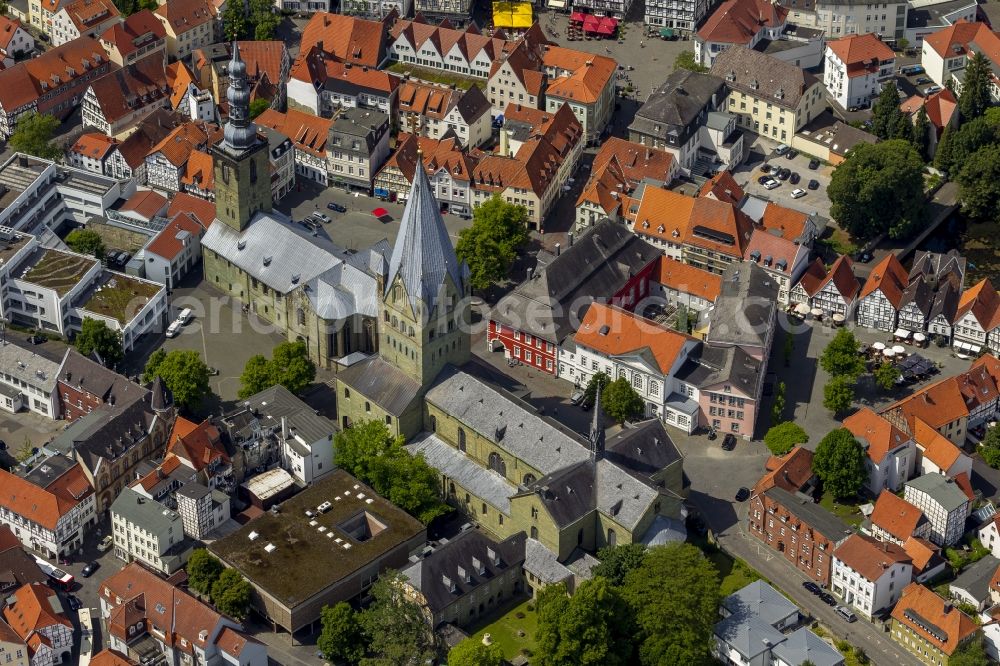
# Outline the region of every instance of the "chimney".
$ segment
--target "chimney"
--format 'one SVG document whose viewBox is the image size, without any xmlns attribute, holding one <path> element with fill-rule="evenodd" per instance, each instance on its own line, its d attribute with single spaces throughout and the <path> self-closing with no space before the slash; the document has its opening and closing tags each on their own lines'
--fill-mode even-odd
<svg viewBox="0 0 1000 666">
<path fill-rule="evenodd" d="M 949 600 L 945 602 L 943 608 L 943 614 L 947 615 L 948 614 L 953 610 L 953 606 L 952 602 Z"/>
<path fill-rule="evenodd" d="M 286 418 L 285 416 L 281 416 L 281 424 L 282 440 L 285 441 L 288 439 L 288 432 Z"/>
<path fill-rule="evenodd" d="M 570 231 L 570 232 L 567 233 L 567 245 L 568 247 L 572 247 L 574 242 L 574 233 Z"/>
<path fill-rule="evenodd" d="M 534 267 L 528 267 L 527 270 L 527 278 L 528 280 L 532 279 L 534 271 Z"/>
<path fill-rule="evenodd" d="M 561 246 L 558 242 L 555 245 L 555 254 L 556 256 L 560 256 L 561 250 Z"/>
</svg>

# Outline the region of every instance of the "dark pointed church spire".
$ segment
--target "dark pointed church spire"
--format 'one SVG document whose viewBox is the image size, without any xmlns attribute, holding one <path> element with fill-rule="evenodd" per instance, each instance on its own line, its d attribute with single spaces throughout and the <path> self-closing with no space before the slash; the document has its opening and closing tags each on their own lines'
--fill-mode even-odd
<svg viewBox="0 0 1000 666">
<path fill-rule="evenodd" d="M 601 394 L 601 385 L 598 381 L 595 396 L 595 402 L 593 408 L 593 415 L 589 438 L 591 449 L 591 459 L 595 461 L 599 460 L 603 458 L 605 445 L 605 430 L 601 421 L 601 406 L 600 402 Z"/>
<path fill-rule="evenodd" d="M 235 152 L 246 150 L 253 146 L 257 140 L 256 129 L 249 116 L 250 94 L 246 66 L 240 55 L 238 44 L 234 42 L 232 46 L 232 56 L 228 65 L 229 83 L 227 94 L 228 108 L 228 120 L 224 128 L 224 140 L 226 147 Z"/>
</svg>

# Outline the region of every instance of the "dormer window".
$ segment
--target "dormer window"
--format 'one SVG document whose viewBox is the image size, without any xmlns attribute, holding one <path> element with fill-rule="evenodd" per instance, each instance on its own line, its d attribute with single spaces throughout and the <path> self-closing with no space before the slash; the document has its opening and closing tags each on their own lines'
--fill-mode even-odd
<svg viewBox="0 0 1000 666">
<path fill-rule="evenodd" d="M 779 100 L 784 99 L 784 93 L 783 88 L 779 88 L 776 92 L 775 94 L 775 98 Z"/>
<path fill-rule="evenodd" d="M 759 88 L 759 83 L 757 79 L 753 79 L 750 83 L 750 88 L 753 90 L 758 90 Z"/>
<path fill-rule="evenodd" d="M 734 70 L 730 70 L 726 77 L 727 81 L 731 82 L 735 82 L 736 80 L 736 74 Z"/>
</svg>

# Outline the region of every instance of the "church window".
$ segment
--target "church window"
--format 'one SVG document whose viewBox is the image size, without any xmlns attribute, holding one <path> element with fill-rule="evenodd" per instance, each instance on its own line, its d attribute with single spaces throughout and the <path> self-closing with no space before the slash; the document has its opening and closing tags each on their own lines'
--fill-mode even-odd
<svg viewBox="0 0 1000 666">
<path fill-rule="evenodd" d="M 250 183 L 257 183 L 257 170 L 255 161 L 251 161 L 249 167 L 250 165 Z"/>
<path fill-rule="evenodd" d="M 350 398 L 350 391 L 349 389 L 345 387 L 344 392 L 344 397 L 346 398 Z"/>
<path fill-rule="evenodd" d="M 371 407 L 370 402 L 366 401 L 365 404 L 365 410 L 366 412 L 370 412 L 371 411 Z"/>
<path fill-rule="evenodd" d="M 538 531 L 537 527 L 533 526 L 531 526 L 530 531 L 530 537 L 537 540 L 538 536 Z"/>
<path fill-rule="evenodd" d="M 501 456 L 495 452 L 490 454 L 488 462 L 489 464 L 489 468 L 503 476 L 506 476 L 506 466 Z"/>
<path fill-rule="evenodd" d="M 388 415 L 386 415 L 385 419 L 386 425 L 392 426 L 392 417 Z"/>
<path fill-rule="evenodd" d="M 532 473 L 528 473 L 524 475 L 522 482 L 525 486 L 535 482 L 536 478 Z"/>
<path fill-rule="evenodd" d="M 222 175 L 224 183 L 228 184 L 230 176 L 228 164 L 223 163 L 221 171 L 222 171 Z"/>
<path fill-rule="evenodd" d="M 458 447 L 460 451 L 465 452 L 466 450 L 466 434 L 463 428 L 460 427 L 458 430 Z"/>
<path fill-rule="evenodd" d="M 297 318 L 299 326 L 305 325 L 305 316 L 304 309 L 298 307 L 297 312 Z"/>
<path fill-rule="evenodd" d="M 431 432 L 436 432 L 437 422 L 436 416 L 431 414 L 430 419 L 430 426 Z"/>
<path fill-rule="evenodd" d="M 617 542 L 616 531 L 612 528 L 608 528 L 607 535 L 607 545 L 610 547 L 615 547 Z"/>
</svg>

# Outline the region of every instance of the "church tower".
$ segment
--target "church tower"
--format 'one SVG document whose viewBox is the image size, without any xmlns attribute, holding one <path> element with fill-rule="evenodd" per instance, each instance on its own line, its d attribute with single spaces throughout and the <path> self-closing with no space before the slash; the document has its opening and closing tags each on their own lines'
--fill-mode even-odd
<svg viewBox="0 0 1000 666">
<path fill-rule="evenodd" d="M 229 110 L 228 120 L 224 127 L 224 140 L 212 147 L 216 199 L 216 216 L 218 220 L 238 231 L 245 229 L 256 212 L 261 211 L 270 212 L 272 205 L 270 182 L 270 167 L 267 148 L 268 143 L 257 135 L 256 127 L 249 118 L 250 93 L 245 64 L 241 59 L 238 46 L 234 41 L 232 48 L 232 57 L 228 65 L 230 79 L 227 95 Z"/>
<path fill-rule="evenodd" d="M 425 390 L 446 364 L 463 365 L 469 358 L 470 346 L 468 298 L 470 294 L 468 266 L 459 262 L 440 213 L 440 207 L 431 190 L 419 150 L 414 179 L 386 274 L 380 279 L 379 356 L 417 381 Z"/>
</svg>

